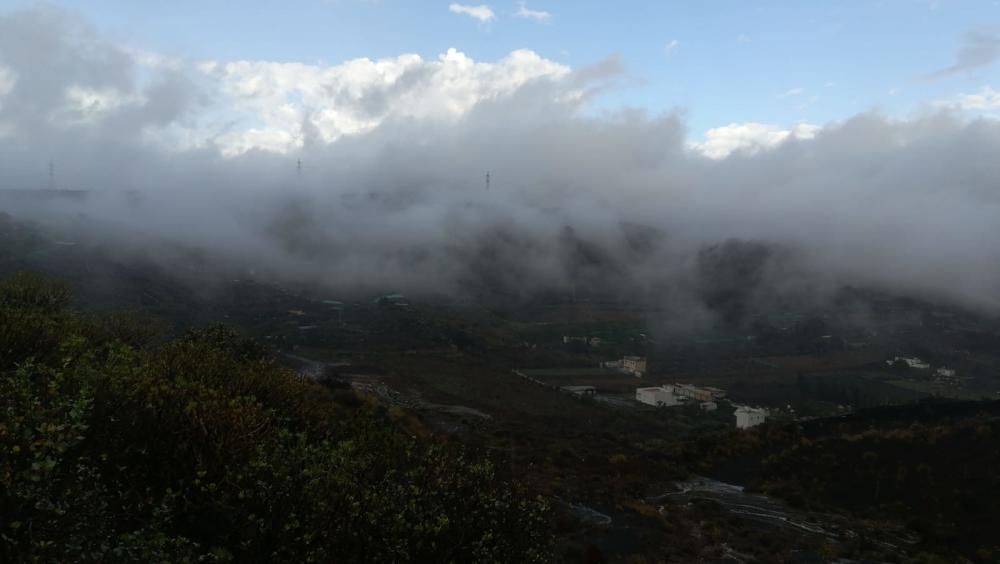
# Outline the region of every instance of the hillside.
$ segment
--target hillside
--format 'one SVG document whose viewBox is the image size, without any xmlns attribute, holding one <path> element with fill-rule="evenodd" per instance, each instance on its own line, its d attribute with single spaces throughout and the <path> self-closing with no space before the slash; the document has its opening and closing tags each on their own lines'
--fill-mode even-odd
<svg viewBox="0 0 1000 564">
<path fill-rule="evenodd" d="M 525 493 L 518 485 L 498 478 L 490 462 L 443 442 L 418 438 L 426 434 L 417 421 L 389 413 L 347 391 L 331 390 L 273 365 L 262 347 L 222 327 L 211 327 L 164 342 L 142 321 L 126 317 L 87 317 L 68 309 L 69 294 L 61 284 L 31 275 L 19 275 L 0 282 L 0 561 L 265 562 L 343 561 L 362 562 L 546 562 L 548 543 L 544 504 Z"/>
<path fill-rule="evenodd" d="M 868 289 L 843 288 L 831 302 L 795 305 L 732 285 L 702 286 L 727 322 L 700 333 L 657 332 L 664 311 L 617 299 L 541 293 L 528 300 L 482 300 L 427 294 L 386 301 L 369 291 L 346 293 L 315 283 L 288 283 L 228 268 L 195 249 L 165 245 L 157 257 L 112 249 L 90 230 L 43 228 L 0 215 L 0 280 L 6 272 L 0 324 L 6 418 L 6 452 L 31 453 L 4 458 L 8 538 L 3 558 L 69 559 L 295 561 L 334 554 L 352 561 L 472 560 L 599 562 L 815 562 L 839 558 L 895 562 L 992 561 L 994 552 L 987 501 L 996 499 L 995 402 L 912 403 L 937 392 L 965 398 L 994 394 L 996 320 L 961 310 Z M 635 387 L 674 382 L 719 386 L 731 394 L 713 413 L 697 408 L 656 409 L 635 402 Z M 753 281 L 768 253 L 758 245 L 731 243 L 703 254 L 704 276 Z M 957 382 L 935 382 L 932 372 L 885 365 L 885 357 L 906 352 L 961 371 Z M 771 422 L 758 430 L 735 432 L 732 403 L 762 404 L 772 410 Z M 595 365 L 626 354 L 649 355 L 651 370 L 641 381 Z M 560 385 L 596 385 L 598 397 L 578 399 L 557 389 Z M 514 375 L 515 368 L 546 376 L 544 386 Z M 599 337 L 599 345 L 563 341 L 565 335 Z M 588 268 L 600 269 L 600 257 L 582 249 Z M 59 280 L 15 273 L 20 269 L 43 272 Z M 47 441 L 56 446 L 36 454 L 30 447 Z M 55 438 L 40 437 L 38 429 L 60 429 Z M 503 538 L 476 544 L 495 529 Z M 725 481 L 699 485 L 699 475 Z"/>
<path fill-rule="evenodd" d="M 1000 523 L 993 509 L 1000 503 L 1000 402 L 963 402 L 931 400 L 917 404 L 865 409 L 853 415 L 792 424 L 769 425 L 748 434 L 733 435 L 715 445 L 717 461 L 712 472 L 721 478 L 746 484 L 750 490 L 785 499 L 795 506 L 818 511 L 834 509 L 871 522 L 897 522 L 916 534 L 923 550 L 961 555 L 984 563 L 1000 560 L 1000 548 L 995 535 Z"/>
</svg>

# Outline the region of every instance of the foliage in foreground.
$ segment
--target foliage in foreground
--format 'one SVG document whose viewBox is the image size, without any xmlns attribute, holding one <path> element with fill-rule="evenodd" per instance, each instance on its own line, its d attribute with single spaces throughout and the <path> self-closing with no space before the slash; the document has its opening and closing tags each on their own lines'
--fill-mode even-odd
<svg viewBox="0 0 1000 564">
<path fill-rule="evenodd" d="M 272 365 L 261 348 L 223 328 L 210 328 L 161 345 L 141 322 L 127 318 L 88 320 L 68 310 L 69 293 L 57 283 L 27 274 L 0 281 L 0 561 L 169 561 L 526 562 L 546 560 L 548 541 L 544 502 L 527 497 L 518 486 L 497 479 L 492 465 L 439 445 L 420 442 L 403 433 L 375 409 L 365 405 L 349 409 L 333 401 L 329 391 Z"/>
</svg>

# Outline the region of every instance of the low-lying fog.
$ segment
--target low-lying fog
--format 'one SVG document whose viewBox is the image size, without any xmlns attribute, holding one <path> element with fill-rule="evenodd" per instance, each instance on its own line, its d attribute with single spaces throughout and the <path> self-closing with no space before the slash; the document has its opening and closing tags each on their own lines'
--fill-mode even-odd
<svg viewBox="0 0 1000 564">
<path fill-rule="evenodd" d="M 598 110 L 593 101 L 622 75 L 624 62 L 614 58 L 575 70 L 520 50 L 494 63 L 475 62 L 455 50 L 429 61 L 414 55 L 328 66 L 246 61 L 186 61 L 123 48 L 96 33 L 72 14 L 42 7 L 0 17 L 0 190 L 0 207 L 20 217 L 92 225 L 105 241 L 127 252 L 177 243 L 284 280 L 447 293 L 477 292 L 485 288 L 523 296 L 544 288 L 587 288 L 696 311 L 699 291 L 735 280 L 774 292 L 803 291 L 818 297 L 846 282 L 941 299 L 992 312 L 1000 289 L 1000 121 L 971 121 L 939 108 L 898 121 L 873 112 L 818 128 L 802 128 L 762 143 L 743 142 L 730 147 L 688 142 L 683 109 L 664 115 Z M 90 191 L 84 201 L 27 199 L 8 191 L 51 188 Z M 738 258 L 713 268 L 713 262 L 730 254 Z"/>
</svg>

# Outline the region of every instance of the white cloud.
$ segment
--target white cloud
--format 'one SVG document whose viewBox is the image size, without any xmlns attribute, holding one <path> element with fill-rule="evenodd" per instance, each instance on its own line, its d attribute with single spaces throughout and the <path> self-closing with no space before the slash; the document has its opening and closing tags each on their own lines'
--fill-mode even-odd
<svg viewBox="0 0 1000 564">
<path fill-rule="evenodd" d="M 776 147 L 790 138 L 799 139 L 812 139 L 821 128 L 815 124 L 802 123 L 789 130 L 772 125 L 752 122 L 745 123 L 733 123 L 728 125 L 708 130 L 705 135 L 705 141 L 700 143 L 689 143 L 689 147 L 711 159 L 723 159 L 735 152 L 751 154 Z"/>
<path fill-rule="evenodd" d="M 305 130 L 313 131 L 321 141 L 329 142 L 346 135 L 354 135 L 370 131 L 388 119 L 407 118 L 454 121 L 481 102 L 509 95 L 528 82 L 542 78 L 557 79 L 569 74 L 570 68 L 543 58 L 530 50 L 519 50 L 494 63 L 477 62 L 455 49 L 451 49 L 436 60 L 425 60 L 414 53 L 378 60 L 358 59 L 331 66 L 251 61 L 224 63 L 204 63 L 198 66 L 207 75 L 217 80 L 239 114 L 239 122 L 258 124 L 248 129 L 236 128 L 215 139 L 230 156 L 254 148 L 283 152 L 299 147 L 305 142 Z"/>
<path fill-rule="evenodd" d="M 515 16 L 523 19 L 527 19 L 539 22 L 543 22 L 547 21 L 551 18 L 551 14 L 547 11 L 530 9 L 526 6 L 526 2 L 521 1 L 517 12 L 515 12 Z"/>
<path fill-rule="evenodd" d="M 296 134 L 289 130 L 275 127 L 268 128 L 252 128 L 245 130 L 224 133 L 213 139 L 214 143 L 219 147 L 223 155 L 229 157 L 236 156 L 251 150 L 259 150 L 277 153 L 282 153 L 299 146 L 301 141 Z"/>
<path fill-rule="evenodd" d="M 664 47 L 665 51 L 668 55 L 673 52 L 673 50 L 677 48 L 680 44 L 679 40 L 673 39 L 667 43 Z"/>
<path fill-rule="evenodd" d="M 934 105 L 949 107 L 963 111 L 978 112 L 987 112 L 1000 110 L 1000 91 L 996 90 L 989 86 L 984 86 L 979 92 L 971 94 L 961 94 L 950 100 L 940 101 Z"/>
<path fill-rule="evenodd" d="M 782 93 L 777 96 L 779 98 L 786 98 L 791 97 L 798 96 L 804 93 L 805 91 L 803 88 L 797 87 L 796 88 L 792 88 Z"/>
<path fill-rule="evenodd" d="M 449 5 L 449 11 L 456 14 L 467 15 L 483 23 L 489 23 L 496 20 L 496 16 L 491 7 L 485 4 L 476 6 L 453 3 Z"/>
<path fill-rule="evenodd" d="M 51 114 L 50 119 L 56 123 L 75 125 L 91 124 L 116 111 L 128 104 L 138 102 L 138 98 L 134 96 L 128 96 L 114 88 L 96 89 L 74 85 L 66 89 L 65 96 L 65 104 Z"/>
<path fill-rule="evenodd" d="M 13 90 L 17 83 L 17 75 L 14 70 L 9 68 L 0 63 L 0 97 L 7 95 Z"/>
<path fill-rule="evenodd" d="M 130 55 L 135 62 L 139 65 L 153 69 L 178 70 L 183 66 L 182 60 L 178 58 L 167 56 L 157 53 L 141 49 L 128 46 L 123 46 L 122 50 Z"/>
</svg>

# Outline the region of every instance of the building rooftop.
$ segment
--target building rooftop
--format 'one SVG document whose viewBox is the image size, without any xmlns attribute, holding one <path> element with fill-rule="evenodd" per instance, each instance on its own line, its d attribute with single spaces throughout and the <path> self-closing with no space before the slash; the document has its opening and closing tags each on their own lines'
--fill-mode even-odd
<svg viewBox="0 0 1000 564">
<path fill-rule="evenodd" d="M 737 406 L 735 413 L 758 414 L 766 414 L 768 413 L 766 409 L 746 406 Z"/>
</svg>

